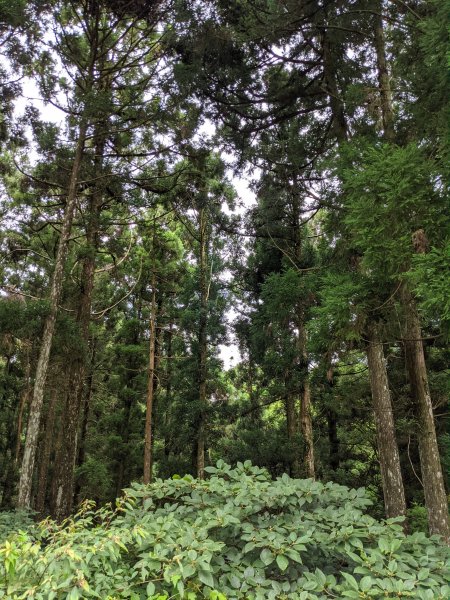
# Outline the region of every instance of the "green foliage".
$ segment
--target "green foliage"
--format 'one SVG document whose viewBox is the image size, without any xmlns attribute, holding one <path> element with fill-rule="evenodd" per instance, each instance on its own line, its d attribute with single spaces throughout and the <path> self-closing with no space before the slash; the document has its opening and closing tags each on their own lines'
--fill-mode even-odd
<svg viewBox="0 0 450 600">
<path fill-rule="evenodd" d="M 356 145 L 346 148 L 344 161 L 351 161 L 351 167 L 344 167 L 342 173 L 345 208 L 345 221 L 351 233 L 356 249 L 361 255 L 361 268 L 376 282 L 382 282 L 397 277 L 409 269 L 414 252 L 412 236 L 418 229 L 424 229 L 429 240 L 439 239 L 446 225 L 445 205 L 432 161 L 427 160 L 423 152 L 414 144 L 403 147 L 385 145 L 378 147 L 362 147 Z"/>
<path fill-rule="evenodd" d="M 438 315 L 442 320 L 442 328 L 446 336 L 450 335 L 450 280 L 448 276 L 450 261 L 450 240 L 447 240 L 446 245 L 442 248 L 432 248 L 430 252 L 426 254 L 420 254 L 414 257 L 412 270 L 409 275 L 409 277 L 420 300 L 420 306 L 429 317 L 434 318 Z"/>
<path fill-rule="evenodd" d="M 149 486 L 134 484 L 116 504 L 115 509 L 105 508 L 95 512 L 88 502 L 76 516 L 59 526 L 50 521 L 44 521 L 37 536 L 22 532 L 12 535 L 0 548 L 0 597 L 15 599 L 32 597 L 37 599 L 120 598 L 161 600 L 171 598 L 228 600 L 346 598 L 395 598 L 442 599 L 448 597 L 448 549 L 421 533 L 405 536 L 397 519 L 380 523 L 365 513 L 370 501 L 363 489 L 353 490 L 334 484 L 292 479 L 285 475 L 272 482 L 266 471 L 252 466 L 249 460 L 233 469 L 222 461 L 209 468 L 210 480 L 200 481 L 188 476 L 156 481 Z"/>
<path fill-rule="evenodd" d="M 407 512 L 408 525 L 411 532 L 427 532 L 428 528 L 427 511 L 425 507 L 418 504 L 414 504 Z"/>
<path fill-rule="evenodd" d="M 3 543 L 10 535 L 22 530 L 30 532 L 35 524 L 30 513 L 26 511 L 18 510 L 16 511 L 4 511 L 0 512 L 0 542 Z"/>
</svg>

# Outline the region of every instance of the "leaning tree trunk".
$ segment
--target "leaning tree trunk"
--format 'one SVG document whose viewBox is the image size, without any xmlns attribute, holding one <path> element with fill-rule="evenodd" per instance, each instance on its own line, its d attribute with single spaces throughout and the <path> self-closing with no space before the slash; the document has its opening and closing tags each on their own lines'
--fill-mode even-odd
<svg viewBox="0 0 450 600">
<path fill-rule="evenodd" d="M 433 409 L 429 387 L 422 338 L 422 331 L 414 297 L 404 283 L 402 291 L 403 306 L 405 313 L 405 329 L 404 340 L 405 358 L 409 378 L 411 393 L 415 408 L 418 430 L 418 438 L 421 469 L 428 520 L 430 534 L 440 534 L 446 542 L 450 543 L 450 530 L 448 506 L 434 420 Z"/>
<path fill-rule="evenodd" d="M 49 311 L 45 324 L 37 366 L 33 394 L 30 405 L 27 431 L 22 463 L 17 504 L 19 508 L 30 508 L 34 468 L 42 410 L 44 391 L 48 368 L 50 354 L 56 322 L 59 302 L 61 297 L 65 264 L 68 250 L 68 246 L 76 204 L 78 180 L 85 144 L 87 128 L 86 122 L 82 121 L 79 130 L 79 135 L 69 182 L 67 198 L 52 279 L 49 300 Z"/>
<path fill-rule="evenodd" d="M 377 437 L 377 444 L 379 459 L 386 517 L 389 518 L 406 515 L 406 504 L 398 448 L 396 438 L 393 412 L 383 347 L 379 334 L 377 325 L 373 325 L 369 330 L 367 351 L 367 355 L 371 390 Z"/>
</svg>

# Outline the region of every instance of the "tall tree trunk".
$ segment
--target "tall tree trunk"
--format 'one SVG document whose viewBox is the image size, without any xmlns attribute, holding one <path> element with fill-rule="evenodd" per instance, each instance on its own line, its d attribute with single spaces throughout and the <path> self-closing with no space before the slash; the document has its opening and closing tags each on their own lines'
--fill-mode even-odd
<svg viewBox="0 0 450 600">
<path fill-rule="evenodd" d="M 312 416 L 312 406 L 308 367 L 308 361 L 306 329 L 305 325 L 306 315 L 306 302 L 302 301 L 297 308 L 296 313 L 297 338 L 296 342 L 297 346 L 297 360 L 299 361 L 302 378 L 302 384 L 300 410 L 300 430 L 302 434 L 304 447 L 304 471 L 307 478 L 315 478 L 314 447 Z M 292 235 L 291 233 L 294 254 L 297 266 L 300 267 L 303 256 L 301 232 L 301 219 L 299 186 L 296 181 L 295 183 L 292 195 Z"/>
<path fill-rule="evenodd" d="M 153 410 L 154 388 L 155 365 L 156 329 L 157 303 L 156 302 L 156 272 L 153 268 L 151 284 L 152 288 L 150 319 L 149 362 L 147 376 L 146 410 L 145 431 L 144 454 L 143 484 L 150 484 L 152 477 L 152 424 Z"/>
<path fill-rule="evenodd" d="M 395 137 L 394 127 L 393 129 L 394 117 L 392 107 L 392 94 L 386 57 L 384 32 L 382 10 L 382 1 L 377 1 L 374 17 L 375 21 L 374 30 L 375 46 L 377 62 L 377 72 L 379 87 L 381 111 L 384 137 L 388 142 L 393 142 Z"/>
<path fill-rule="evenodd" d="M 401 472 L 387 375 L 382 344 L 376 338 L 369 345 L 367 352 L 369 367 L 369 372 L 377 432 L 377 440 L 385 503 L 385 509 L 388 516 L 405 515 L 406 508 L 403 483 Z M 393 135 L 393 115 L 391 105 L 391 94 L 385 52 L 382 16 L 376 16 L 375 21 L 375 39 L 380 99 L 383 115 L 384 136 L 388 139 Z M 335 65 L 325 42 L 324 51 L 324 60 L 328 73 L 326 80 L 331 82 L 328 87 L 331 96 L 335 96 L 335 102 L 330 101 L 332 111 L 336 110 L 334 122 L 340 125 L 335 127 L 336 135 L 339 145 L 348 139 L 348 133 L 342 101 L 336 102 L 338 97 L 336 84 Z M 369 322 L 369 331 L 376 331 L 376 324 Z M 391 424 L 383 430 L 383 423 Z M 381 2 L 378 7 L 378 11 L 381 15 Z"/>
<path fill-rule="evenodd" d="M 96 349 L 95 338 L 92 342 L 92 349 L 89 372 L 87 380 L 87 384 L 84 395 L 84 400 L 82 410 L 82 419 L 80 435 L 80 439 L 77 450 L 76 467 L 79 467 L 84 464 L 86 452 L 86 440 L 87 436 L 91 403 L 94 390 L 95 359 L 96 353 Z M 75 484 L 74 501 L 80 501 L 81 486 L 78 478 Z"/>
<path fill-rule="evenodd" d="M 298 324 L 298 343 L 300 362 L 303 374 L 303 385 L 300 409 L 300 429 L 302 434 L 304 445 L 304 469 L 306 477 L 315 479 L 315 474 L 314 444 L 312 418 L 312 407 L 310 386 L 308 368 L 308 356 L 306 346 L 306 330 L 301 317 Z"/>
<path fill-rule="evenodd" d="M 347 125 L 344 110 L 344 106 L 340 94 L 337 81 L 337 66 L 336 64 L 337 58 L 334 46 L 330 41 L 329 32 L 325 29 L 322 34 L 321 45 L 322 51 L 324 87 L 329 99 L 332 118 L 331 129 L 336 139 L 340 144 L 348 139 Z"/>
<path fill-rule="evenodd" d="M 18 466 L 20 454 L 22 432 L 23 426 L 23 415 L 30 398 L 31 392 L 31 363 L 30 354 L 31 342 L 26 340 L 26 349 L 25 358 L 26 362 L 25 369 L 25 386 L 21 393 L 20 398 L 17 420 L 17 426 L 16 443 L 14 463 Z"/>
<path fill-rule="evenodd" d="M 298 432 L 297 425 L 296 396 L 293 392 L 290 380 L 290 374 L 286 373 L 284 378 L 285 382 L 285 405 L 286 415 L 287 435 L 290 446 L 291 459 L 290 462 L 290 476 L 296 478 L 300 476 L 300 467 L 299 452 L 297 436 Z"/>
<path fill-rule="evenodd" d="M 164 454 L 166 458 L 169 457 L 172 450 L 172 434 L 171 417 L 170 413 L 172 404 L 172 360 L 173 332 L 174 326 L 173 319 L 171 316 L 170 319 L 167 335 L 167 366 L 165 372 L 165 400 L 164 423 Z"/>
<path fill-rule="evenodd" d="M 66 203 L 53 274 L 49 299 L 49 312 L 45 323 L 37 366 L 33 394 L 30 406 L 26 438 L 22 463 L 17 504 L 19 508 L 30 508 L 34 468 L 41 417 L 43 400 L 50 355 L 63 282 L 64 270 L 76 204 L 78 180 L 85 144 L 87 129 L 87 123 L 83 120 L 79 128 L 78 139 L 70 178 Z"/>
<path fill-rule="evenodd" d="M 247 381 L 247 391 L 250 403 L 251 412 L 250 413 L 249 420 L 256 426 L 260 423 L 261 419 L 261 409 L 259 408 L 257 395 L 255 393 L 255 365 L 251 350 L 249 349 L 248 355 L 247 372 L 246 383 Z"/>
<path fill-rule="evenodd" d="M 382 342 L 376 325 L 372 325 L 369 329 L 368 336 L 367 357 L 377 437 L 377 443 L 384 499 L 386 517 L 389 518 L 406 515 L 406 504 L 398 448 L 396 438 L 390 391 Z"/>
<path fill-rule="evenodd" d="M 414 297 L 404 283 L 402 291 L 403 306 L 405 313 L 405 326 L 404 341 L 405 357 L 411 392 L 415 407 L 418 430 L 419 451 L 422 477 L 430 534 L 440 534 L 446 542 L 450 543 L 450 527 L 447 500 L 434 420 L 433 409 L 429 387 L 423 346 L 421 325 Z"/>
<path fill-rule="evenodd" d="M 130 438 L 130 427 L 132 408 L 132 401 L 129 395 L 128 395 L 125 401 L 125 409 L 120 431 L 120 438 L 125 449 L 125 451 L 121 451 L 119 455 L 119 461 L 116 480 L 115 491 L 115 497 L 119 497 L 123 489 L 128 482 L 125 477 L 127 466 L 127 451 Z M 130 382 L 133 377 L 130 375 Z"/>
<path fill-rule="evenodd" d="M 122 445 L 118 458 L 118 465 L 115 489 L 115 498 L 120 496 L 123 488 L 129 484 L 129 446 L 131 434 L 131 427 L 133 404 L 133 396 L 135 395 L 134 384 L 135 373 L 138 366 L 132 357 L 131 362 L 128 366 L 126 377 L 122 389 L 127 391 L 122 396 L 124 403 L 124 415 L 121 421 L 119 435 Z M 136 319 L 138 323 L 142 323 L 142 298 L 143 290 L 141 289 L 136 298 Z M 140 328 L 135 326 L 130 341 L 132 345 L 139 346 L 141 341 Z"/>
<path fill-rule="evenodd" d="M 63 443 L 61 447 L 61 453 L 55 461 L 56 472 L 55 472 L 57 492 L 54 513 L 55 518 L 60 520 L 68 516 L 72 510 L 74 494 L 74 474 L 77 452 L 77 447 L 81 408 L 83 403 L 86 366 L 86 354 L 89 344 L 89 329 L 91 317 L 91 310 L 95 273 L 96 252 L 98 247 L 99 221 L 103 194 L 101 187 L 96 187 L 89 198 L 88 217 L 86 236 L 86 243 L 87 251 L 83 263 L 81 282 L 81 291 L 76 319 L 78 324 L 82 343 L 81 354 L 75 358 L 70 366 L 68 377 L 69 384 L 66 411 L 65 411 Z M 104 149 L 105 145 L 103 130 L 95 139 L 94 176 L 97 181 L 102 173 Z"/>
<path fill-rule="evenodd" d="M 196 454 L 197 472 L 197 478 L 204 479 L 205 457 L 206 429 L 207 393 L 207 322 L 208 300 L 208 275 L 207 271 L 208 267 L 207 255 L 208 239 L 208 217 L 204 208 L 199 211 L 199 228 L 200 234 L 199 238 L 200 252 L 199 260 L 200 294 L 200 312 L 198 334 L 198 383 L 199 419 L 197 435 L 197 450 Z"/>
<path fill-rule="evenodd" d="M 329 446 L 329 463 L 332 470 L 336 473 L 340 465 L 340 447 L 337 429 L 337 415 L 335 411 L 330 405 L 327 411 L 328 434 Z M 330 358 L 328 361 L 329 365 L 326 374 L 327 385 L 331 394 L 334 384 L 334 380 L 333 369 Z"/>
<path fill-rule="evenodd" d="M 42 449 L 40 453 L 38 473 L 37 491 L 35 503 L 35 510 L 42 515 L 44 514 L 47 486 L 48 471 L 50 463 L 50 458 L 53 445 L 53 440 L 58 393 L 55 387 L 50 390 L 50 397 L 48 403 L 42 442 Z"/>
<path fill-rule="evenodd" d="M 311 415 L 312 408 L 310 386 L 308 377 L 306 377 L 304 384 L 300 412 L 300 421 L 301 429 L 305 445 L 305 452 L 304 456 L 305 470 L 306 477 L 315 479 L 314 439 L 313 441 L 312 413 Z"/>
<path fill-rule="evenodd" d="M 412 397 L 415 405 L 419 429 L 418 433 L 420 458 L 426 508 L 428 512 L 429 529 L 431 534 L 439 534 L 450 544 L 450 527 L 447 501 L 434 421 L 433 412 L 422 340 L 422 334 L 420 320 L 414 296 L 410 292 L 406 283 L 403 283 L 401 293 L 401 297 L 405 315 L 405 337 L 404 341 L 405 357 Z M 378 0 L 378 13 L 375 17 L 375 43 L 382 115 L 385 140 L 393 142 L 395 137 L 393 126 L 392 96 L 386 59 L 382 11 L 382 1 Z M 427 249 L 419 244 L 415 247 L 417 252 L 422 253 Z"/>
</svg>

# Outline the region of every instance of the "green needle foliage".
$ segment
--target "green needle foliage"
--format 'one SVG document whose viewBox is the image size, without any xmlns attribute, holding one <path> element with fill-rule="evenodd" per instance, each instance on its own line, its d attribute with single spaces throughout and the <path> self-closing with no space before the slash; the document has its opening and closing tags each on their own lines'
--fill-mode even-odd
<svg viewBox="0 0 450 600">
<path fill-rule="evenodd" d="M 273 481 L 265 470 L 251 465 L 249 460 L 233 469 L 220 460 L 215 467 L 207 467 L 210 479 L 201 481 L 188 476 L 156 481 L 148 486 L 134 484 L 116 503 L 115 508 L 105 507 L 97 511 L 87 502 L 77 515 L 60 525 L 48 520 L 41 523 L 38 530 L 12 532 L 0 548 L 0 597 L 12 599 L 33 598 L 39 599 L 120 598 L 159 600 L 177 599 L 248 600 L 351 598 L 388 598 L 445 599 L 449 594 L 448 549 L 440 545 L 437 537 L 428 538 L 422 533 L 405 536 L 397 518 L 380 523 L 365 512 L 371 503 L 364 489 L 351 489 L 336 484 L 292 479 L 285 474 Z"/>
</svg>

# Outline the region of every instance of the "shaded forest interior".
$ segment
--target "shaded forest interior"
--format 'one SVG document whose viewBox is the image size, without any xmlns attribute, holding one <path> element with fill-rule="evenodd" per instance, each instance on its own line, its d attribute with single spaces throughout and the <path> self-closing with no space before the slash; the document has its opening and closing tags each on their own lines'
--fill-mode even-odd
<svg viewBox="0 0 450 600">
<path fill-rule="evenodd" d="M 83 499 L 111 502 L 132 482 L 188 473 L 202 479 L 207 465 L 249 460 L 272 473 L 366 488 L 374 501 L 372 512 L 378 518 L 407 515 L 410 527 L 449 537 L 447 488 L 450 457 L 448 397 L 449 277 L 449 114 L 446 54 L 448 43 L 445 2 L 362 0 L 345 1 L 195 0 L 20 0 L 0 4 L 0 217 L 0 509 L 31 508 L 39 515 L 65 519 Z M 224 365 L 219 348 L 236 345 L 236 365 Z M 236 193 L 237 179 L 248 180 L 252 193 Z"/>
</svg>

